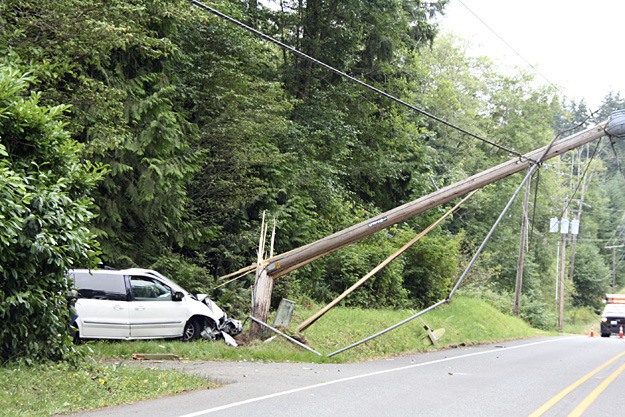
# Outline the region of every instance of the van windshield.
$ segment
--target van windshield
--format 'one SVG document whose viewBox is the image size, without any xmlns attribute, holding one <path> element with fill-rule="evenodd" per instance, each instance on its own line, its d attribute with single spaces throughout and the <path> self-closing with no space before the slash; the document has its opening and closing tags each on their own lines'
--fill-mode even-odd
<svg viewBox="0 0 625 417">
<path fill-rule="evenodd" d="M 132 276 L 130 279 L 133 298 L 134 300 L 143 301 L 172 301 L 172 292 L 170 288 L 157 280 L 151 278 L 140 276 Z"/>
</svg>

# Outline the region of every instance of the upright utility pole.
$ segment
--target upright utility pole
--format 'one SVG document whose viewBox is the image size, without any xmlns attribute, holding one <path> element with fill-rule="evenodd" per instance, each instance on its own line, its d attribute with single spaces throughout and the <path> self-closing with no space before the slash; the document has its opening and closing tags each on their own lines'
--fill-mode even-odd
<svg viewBox="0 0 625 417">
<path fill-rule="evenodd" d="M 578 209 L 575 218 L 579 225 L 582 215 L 584 206 L 587 205 L 584 201 L 588 185 L 592 180 L 595 174 L 594 170 L 587 176 L 581 178 L 580 196 L 578 200 Z M 575 263 L 577 244 L 577 233 L 573 233 L 571 237 L 571 250 L 569 270 L 569 277 L 572 282 L 575 270 Z M 589 147 L 587 144 L 584 149 L 580 149 L 580 153 L 578 153 L 578 181 L 582 175 L 581 173 L 584 169 L 581 156 L 581 151 L 586 150 L 586 155 L 584 160 L 590 163 L 591 159 L 589 153 Z"/>
<path fill-rule="evenodd" d="M 612 286 L 613 290 L 616 289 L 616 252 L 614 247 L 612 250 Z"/>
<path fill-rule="evenodd" d="M 612 289 L 615 290 L 616 288 L 616 249 L 619 248 L 625 247 L 625 245 L 617 245 L 613 246 L 607 246 L 606 249 L 611 249 L 612 251 Z"/>
<path fill-rule="evenodd" d="M 518 259 L 515 292 L 515 301 L 513 311 L 515 315 L 520 315 L 522 289 L 524 266 L 524 256 L 526 243 L 528 224 L 528 212 L 531 180 L 528 180 L 525 187 L 525 195 L 523 205 L 523 211 L 521 227 L 519 254 Z"/>
<path fill-rule="evenodd" d="M 560 231 L 561 233 L 560 264 L 559 296 L 559 303 L 558 326 L 559 330 L 563 332 L 564 326 L 564 300 L 566 260 L 566 241 L 568 234 L 568 225 L 566 226 L 562 226 Z M 565 201 L 565 208 L 562 220 L 563 222 L 568 219 L 568 195 Z"/>
</svg>

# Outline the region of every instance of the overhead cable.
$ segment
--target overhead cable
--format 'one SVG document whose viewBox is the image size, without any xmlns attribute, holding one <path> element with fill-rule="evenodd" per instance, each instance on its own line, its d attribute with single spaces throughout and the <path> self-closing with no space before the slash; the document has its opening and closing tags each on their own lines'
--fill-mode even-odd
<svg viewBox="0 0 625 417">
<path fill-rule="evenodd" d="M 312 62 L 359 85 L 377 93 L 416 112 L 467 135 L 518 157 L 521 159 L 526 158 L 521 153 L 503 146 L 495 142 L 479 136 L 464 129 L 426 111 L 404 101 L 390 94 L 356 78 L 346 73 L 304 53 L 256 29 L 251 27 L 240 21 L 219 11 L 214 8 L 196 0 L 189 0 L 192 4 L 201 8 L 219 17 L 244 29 L 265 40 L 291 52 L 296 55 Z"/>
</svg>

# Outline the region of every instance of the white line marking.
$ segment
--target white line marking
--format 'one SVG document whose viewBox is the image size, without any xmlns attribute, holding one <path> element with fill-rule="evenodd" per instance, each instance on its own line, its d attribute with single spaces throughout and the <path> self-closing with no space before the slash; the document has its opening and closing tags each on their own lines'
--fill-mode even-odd
<svg viewBox="0 0 625 417">
<path fill-rule="evenodd" d="M 566 340 L 570 340 L 571 338 L 564 337 L 509 347 L 500 347 L 486 351 L 470 353 L 458 356 L 450 357 L 422 363 L 415 364 L 353 376 L 311 385 L 266 395 L 224 405 L 199 411 L 179 416 L 180 417 L 196 417 L 248 404 L 278 397 L 331 385 L 393 372 L 401 371 L 428 365 L 475 356 L 492 353 L 521 348 L 530 347 L 542 344 Z"/>
</svg>

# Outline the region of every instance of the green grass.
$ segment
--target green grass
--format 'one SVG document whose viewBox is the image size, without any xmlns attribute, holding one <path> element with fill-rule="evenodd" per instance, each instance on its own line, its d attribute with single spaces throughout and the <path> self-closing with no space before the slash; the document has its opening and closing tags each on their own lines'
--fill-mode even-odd
<svg viewBox="0 0 625 417">
<path fill-rule="evenodd" d="M 54 366 L 20 367 L 16 366 L 0 367 L 0 416 L 50 416 L 56 413 L 67 413 L 153 398 L 189 390 L 215 387 L 216 385 L 199 377 L 178 372 L 130 366 L 123 363 L 131 360 L 134 353 L 169 353 L 178 355 L 184 360 L 272 361 L 279 362 L 352 362 L 460 345 L 502 341 L 546 334 L 530 327 L 522 320 L 504 315 L 489 305 L 479 300 L 458 296 L 452 302 L 426 314 L 378 338 L 330 358 L 326 355 L 376 333 L 413 315 L 416 311 L 402 310 L 366 310 L 351 308 L 334 308 L 301 334 L 310 346 L 324 356 L 318 356 L 278 336 L 269 342 L 255 341 L 233 348 L 220 341 L 210 342 L 201 340 L 189 343 L 162 340 L 150 341 L 91 341 L 77 346 L 87 359 L 79 366 L 64 364 Z M 290 328 L 283 331 L 293 336 L 297 325 L 316 312 L 319 306 L 304 307 L 297 305 Z M 430 345 L 423 323 L 434 329 L 446 329 L 437 347 Z"/>
<path fill-rule="evenodd" d="M 591 327 L 594 325 L 595 336 L 600 333 L 600 324 L 601 314 L 598 314 L 590 308 L 572 308 L 567 313 L 567 319 L 564 326 L 564 332 L 572 334 L 584 334 L 589 335 Z"/>
<path fill-rule="evenodd" d="M 87 363 L 76 367 L 66 363 L 50 366 L 37 366 L 31 367 L 9 366 L 0 368 L 0 417 L 45 417 L 60 413 L 68 413 L 165 396 L 189 390 L 204 388 L 215 388 L 217 384 L 198 377 L 179 372 L 127 366 L 123 364 L 115 364 Z"/>
</svg>

